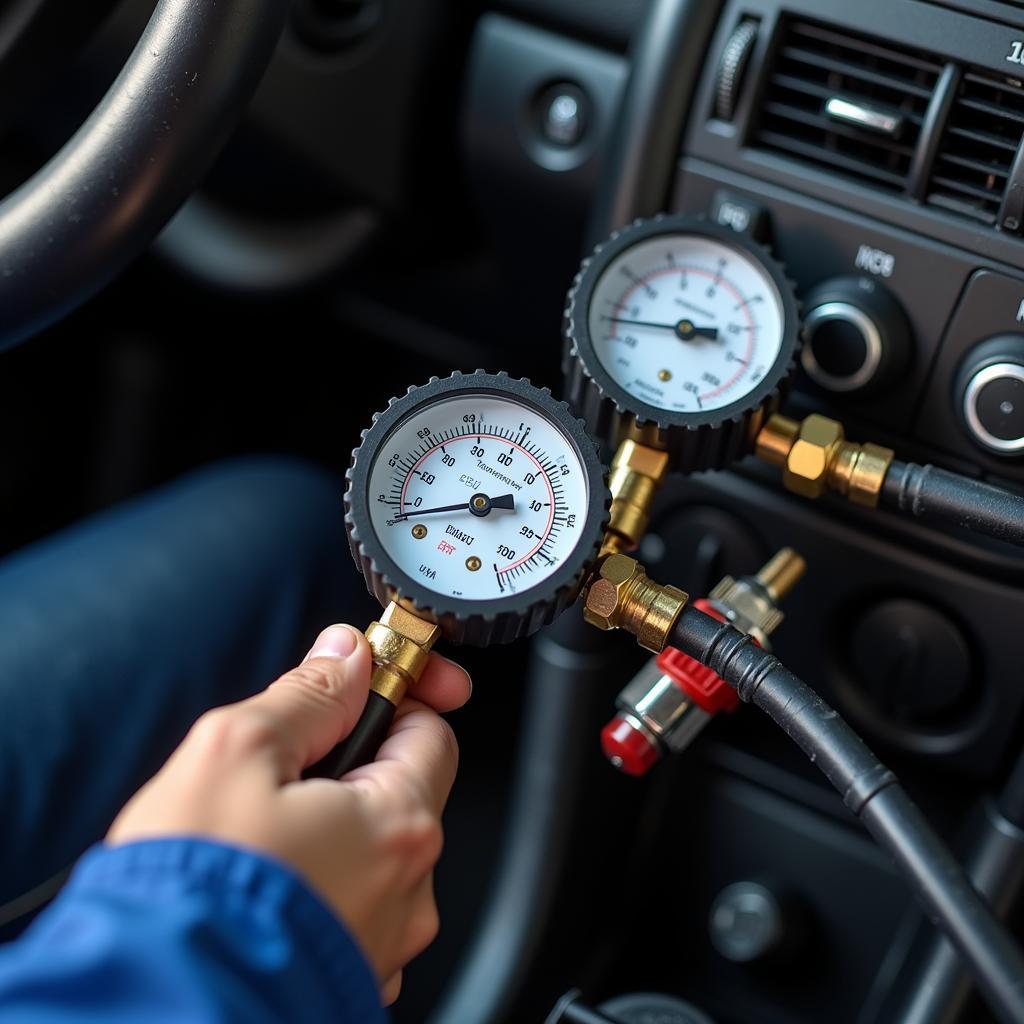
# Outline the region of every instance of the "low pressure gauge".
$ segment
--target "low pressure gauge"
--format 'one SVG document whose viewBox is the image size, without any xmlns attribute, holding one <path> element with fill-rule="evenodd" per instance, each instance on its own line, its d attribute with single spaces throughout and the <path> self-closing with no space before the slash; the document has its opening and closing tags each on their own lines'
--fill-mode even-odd
<svg viewBox="0 0 1024 1024">
<path fill-rule="evenodd" d="M 399 600 L 424 618 L 437 622 L 448 640 L 481 646 L 527 635 L 550 621 L 574 599 L 599 547 L 610 498 L 595 444 L 565 404 L 525 381 L 481 372 L 434 380 L 393 401 L 376 419 L 354 454 L 345 500 L 346 524 L 353 553 L 371 592 L 383 603 Z"/>
<path fill-rule="evenodd" d="M 781 391 L 793 370 L 799 335 L 798 305 L 782 269 L 763 247 L 736 232 L 704 220 L 683 216 L 661 216 L 629 226 L 600 246 L 582 266 L 568 298 L 566 317 L 566 367 L 570 403 L 585 419 L 593 433 L 613 447 L 627 436 L 670 451 L 673 468 L 684 472 L 721 467 L 748 453 L 763 421 L 777 408 Z"/>
</svg>

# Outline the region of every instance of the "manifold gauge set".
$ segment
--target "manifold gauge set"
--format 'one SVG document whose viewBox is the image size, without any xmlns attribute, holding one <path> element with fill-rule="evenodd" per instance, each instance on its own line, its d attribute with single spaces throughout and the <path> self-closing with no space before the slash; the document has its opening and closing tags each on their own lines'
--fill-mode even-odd
<svg viewBox="0 0 1024 1024">
<path fill-rule="evenodd" d="M 345 501 L 346 524 L 353 553 L 372 593 L 384 604 L 396 600 L 435 624 L 449 641 L 483 646 L 524 637 L 551 621 L 573 601 L 600 548 L 611 501 L 597 444 L 614 448 L 629 438 L 667 453 L 668 468 L 682 472 L 723 467 L 750 452 L 757 430 L 776 407 L 795 362 L 799 333 L 797 302 L 782 270 L 765 248 L 734 232 L 698 218 L 663 216 L 634 224 L 613 236 L 584 262 L 569 294 L 565 322 L 566 403 L 553 400 L 550 392 L 504 374 L 460 373 L 413 388 L 378 414 L 353 455 Z"/>
</svg>

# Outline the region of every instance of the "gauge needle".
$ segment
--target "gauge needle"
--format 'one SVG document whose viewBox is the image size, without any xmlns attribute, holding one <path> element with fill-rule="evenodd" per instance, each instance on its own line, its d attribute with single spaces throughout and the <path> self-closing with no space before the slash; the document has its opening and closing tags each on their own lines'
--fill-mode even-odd
<svg viewBox="0 0 1024 1024">
<path fill-rule="evenodd" d="M 603 316 L 602 319 L 617 323 L 641 326 L 652 328 L 665 329 L 675 331 L 677 326 L 675 323 L 660 323 L 607 316 Z"/>
<path fill-rule="evenodd" d="M 698 336 L 704 337 L 714 340 L 718 340 L 718 328 L 696 326 L 691 321 L 684 319 L 674 323 L 660 323 L 613 317 L 604 315 L 603 319 L 613 322 L 658 329 L 672 330 L 680 340 L 686 341 Z"/>
<path fill-rule="evenodd" d="M 397 520 L 405 520 L 411 517 L 437 513 L 468 510 L 474 515 L 481 517 L 488 515 L 492 509 L 515 510 L 514 497 L 512 493 L 492 498 L 481 492 L 472 496 L 468 502 L 464 503 L 398 513 L 393 518 Z"/>
<path fill-rule="evenodd" d="M 674 326 L 677 334 L 681 340 L 689 340 L 697 336 L 705 337 L 711 340 L 717 340 L 719 332 L 717 328 L 696 326 L 690 321 L 685 319 L 680 321 Z"/>
</svg>

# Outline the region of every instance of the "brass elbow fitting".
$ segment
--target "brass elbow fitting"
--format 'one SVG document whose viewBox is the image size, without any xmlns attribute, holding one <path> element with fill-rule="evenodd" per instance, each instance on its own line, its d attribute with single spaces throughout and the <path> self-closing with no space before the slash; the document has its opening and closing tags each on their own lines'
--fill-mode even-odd
<svg viewBox="0 0 1024 1024">
<path fill-rule="evenodd" d="M 657 654 L 666 646 L 671 631 L 689 596 L 675 587 L 658 584 L 650 580 L 637 561 L 620 552 L 604 558 L 589 583 L 585 600 L 584 619 L 601 630 L 623 629 L 636 637 L 639 645 Z"/>
<path fill-rule="evenodd" d="M 430 652 L 440 633 L 439 627 L 418 617 L 393 601 L 388 604 L 379 621 L 372 622 L 365 633 L 373 654 L 374 667 L 369 688 L 397 707 L 411 684 L 418 680 L 426 666 Z"/>
<path fill-rule="evenodd" d="M 626 439 L 618 448 L 612 463 L 609 479 L 609 486 L 613 497 L 602 553 L 607 554 L 633 550 L 639 545 L 649 522 L 651 506 L 667 472 L 668 464 L 668 453 Z"/>
<path fill-rule="evenodd" d="M 783 483 L 788 490 L 809 498 L 818 498 L 827 490 L 838 492 L 854 503 L 869 507 L 877 507 L 883 482 L 895 455 L 893 450 L 872 443 L 856 444 L 845 439 L 843 426 L 840 422 L 813 413 L 800 422 L 778 415 L 772 416 L 757 437 L 755 451 L 758 457 L 783 469 Z"/>
</svg>

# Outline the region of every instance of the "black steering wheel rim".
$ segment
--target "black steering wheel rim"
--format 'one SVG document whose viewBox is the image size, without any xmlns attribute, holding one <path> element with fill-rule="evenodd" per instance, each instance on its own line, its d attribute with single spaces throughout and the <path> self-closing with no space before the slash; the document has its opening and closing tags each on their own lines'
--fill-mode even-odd
<svg viewBox="0 0 1024 1024">
<path fill-rule="evenodd" d="M 208 170 L 240 118 L 271 57 L 286 19 L 288 0 L 236 0 L 216 4 L 205 0 L 161 0 L 114 84 L 78 131 L 44 167 L 0 203 L 0 350 L 18 344 L 70 312 L 102 288 L 146 248 Z"/>
</svg>

